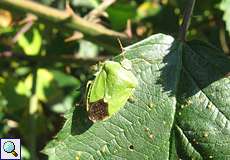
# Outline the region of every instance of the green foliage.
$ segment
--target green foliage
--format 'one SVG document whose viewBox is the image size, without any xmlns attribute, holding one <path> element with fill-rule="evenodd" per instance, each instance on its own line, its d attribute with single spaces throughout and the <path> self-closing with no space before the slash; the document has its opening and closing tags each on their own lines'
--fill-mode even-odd
<svg viewBox="0 0 230 160">
<path fill-rule="evenodd" d="M 99 35 L 95 37 L 80 33 L 70 29 L 74 24 L 65 25 L 71 18 L 54 22 L 45 16 L 40 16 L 36 12 L 40 8 L 33 8 L 37 18 L 21 11 L 18 7 L 4 5 L 4 0 L 0 0 L 0 137 L 20 137 L 23 143 L 22 153 L 24 159 L 80 159 L 139 159 L 193 159 L 228 159 L 229 151 L 229 97 L 229 57 L 230 40 L 228 30 L 230 34 L 229 0 L 196 1 L 195 8 L 190 27 L 187 33 L 188 43 L 181 43 L 176 40 L 179 29 L 187 0 L 117 0 L 103 11 L 98 13 L 94 9 L 100 9 L 103 0 L 70 0 L 70 5 L 66 12 L 71 15 L 72 11 L 92 24 L 98 23 L 110 30 L 128 34 L 131 38 L 121 38 L 123 46 L 132 45 L 124 48 L 119 47 L 117 39 L 109 35 L 105 36 Z M 128 93 L 129 100 L 124 102 L 125 106 L 116 108 L 116 113 L 106 120 L 93 123 L 89 120 L 84 97 L 86 93 L 86 82 L 94 79 L 94 75 L 98 70 L 96 63 L 106 60 L 121 62 L 124 57 L 132 61 L 133 67 L 132 72 L 138 80 L 138 85 L 131 97 Z M 67 8 L 64 0 L 34 0 L 37 2 L 63 11 Z M 225 52 L 227 56 L 207 43 L 190 40 L 197 39 L 211 43 Z M 116 56 L 120 50 L 124 51 L 125 55 Z M 95 14 L 89 16 L 88 13 L 94 10 Z M 48 155 L 42 154 L 41 149 Z M 122 96 L 121 92 L 116 95 Z M 94 90 L 94 94 L 98 91 Z"/>
<path fill-rule="evenodd" d="M 112 6 L 113 7 L 107 9 L 108 15 L 109 13 L 109 18 L 111 22 L 112 27 L 116 29 L 116 30 L 120 30 L 125 28 L 126 26 L 127 20 L 129 19 L 133 19 L 136 15 L 135 7 L 132 5 L 128 4 L 116 3 L 116 4 Z"/>
<path fill-rule="evenodd" d="M 24 34 L 20 35 L 18 42 L 19 46 L 23 48 L 24 53 L 28 55 L 37 55 L 39 53 L 42 43 L 42 38 L 38 30 L 38 28 L 37 30 L 36 28 L 31 31 L 32 32 L 32 36 L 31 36 L 32 38 L 31 43 Z"/>
<path fill-rule="evenodd" d="M 86 132 L 78 133 L 73 131 L 78 129 L 79 121 L 74 114 L 80 114 L 71 109 L 66 115 L 67 120 L 64 126 L 53 141 L 48 144 L 44 151 L 52 159 L 134 159 L 175 159 L 171 157 L 191 159 L 226 159 L 230 152 L 229 148 L 230 131 L 228 126 L 230 98 L 228 91 L 230 87 L 230 79 L 227 75 L 230 70 L 230 60 L 223 55 L 220 51 L 205 43 L 198 41 L 192 41 L 185 44 L 176 41 L 170 36 L 161 34 L 157 34 L 124 49 L 124 53 L 128 59 L 132 61 L 135 75 L 138 79 L 139 84 L 134 93 L 134 101 L 126 103 L 125 107 L 109 119 L 105 121 L 93 124 Z M 119 61 L 120 57 L 115 58 Z"/>
<path fill-rule="evenodd" d="M 230 6 L 230 0 L 222 0 L 220 4 L 220 8 L 224 13 L 223 19 L 226 23 L 226 27 L 230 34 L 230 18 L 229 20 L 230 14 L 230 8 L 229 10 Z"/>
</svg>

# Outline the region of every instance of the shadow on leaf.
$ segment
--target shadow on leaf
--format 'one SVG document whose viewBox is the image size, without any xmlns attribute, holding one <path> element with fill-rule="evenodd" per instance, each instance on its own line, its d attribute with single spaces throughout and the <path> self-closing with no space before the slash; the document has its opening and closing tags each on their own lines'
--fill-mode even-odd
<svg viewBox="0 0 230 160">
<path fill-rule="evenodd" d="M 76 107 L 73 113 L 72 120 L 71 129 L 71 133 L 74 137 L 74 135 L 79 135 L 85 132 L 86 131 L 92 126 L 93 122 L 90 120 L 89 120 L 87 111 L 84 109 L 86 108 L 81 105 L 77 107 Z"/>
</svg>

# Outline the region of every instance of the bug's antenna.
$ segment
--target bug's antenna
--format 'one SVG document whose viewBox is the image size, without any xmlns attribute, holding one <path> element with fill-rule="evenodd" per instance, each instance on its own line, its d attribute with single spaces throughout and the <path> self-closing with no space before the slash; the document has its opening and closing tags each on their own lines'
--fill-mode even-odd
<svg viewBox="0 0 230 160">
<path fill-rule="evenodd" d="M 124 58 L 125 58 L 124 54 L 124 50 L 125 51 L 120 39 L 118 37 L 117 39 L 121 49 L 121 54 L 123 57 Z"/>
<path fill-rule="evenodd" d="M 124 52 L 124 48 L 122 44 L 120 39 L 118 37 L 117 39 L 119 44 L 122 52 Z"/>
</svg>

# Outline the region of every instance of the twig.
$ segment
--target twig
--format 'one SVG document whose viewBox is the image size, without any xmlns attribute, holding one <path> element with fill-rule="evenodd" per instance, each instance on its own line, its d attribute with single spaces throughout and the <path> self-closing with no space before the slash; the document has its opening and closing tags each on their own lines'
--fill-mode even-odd
<svg viewBox="0 0 230 160">
<path fill-rule="evenodd" d="M 48 55 L 44 56 L 29 56 L 19 53 L 14 53 L 11 51 L 6 51 L 4 52 L 0 52 L 0 61 L 10 61 L 15 60 L 33 62 L 46 63 L 50 64 L 51 61 L 54 64 L 58 62 L 60 62 L 68 64 L 72 63 L 80 65 L 92 65 L 96 64 L 101 61 L 105 61 L 103 60 L 110 58 L 108 57 L 102 57 L 102 56 L 95 58 L 86 58 L 88 59 L 80 58 L 75 56 L 69 55 L 55 56 L 55 54 Z M 52 55 L 54 56 L 51 56 Z"/>
<path fill-rule="evenodd" d="M 33 21 L 30 21 L 26 23 L 16 34 L 12 40 L 14 44 L 15 43 L 16 43 L 18 39 L 20 36 L 21 35 L 25 33 L 32 27 L 33 23 Z"/>
<path fill-rule="evenodd" d="M 0 6 L 3 8 L 11 9 L 15 12 L 16 11 L 29 12 L 34 14 L 41 18 L 42 18 L 54 23 L 60 24 L 72 30 L 76 30 L 82 33 L 88 37 L 85 37 L 85 38 L 92 41 L 102 45 L 108 50 L 112 51 L 113 52 L 117 52 L 119 48 L 114 48 L 114 43 L 116 38 L 124 39 L 128 38 L 126 34 L 117 32 L 109 29 L 99 24 L 96 24 L 88 21 L 76 15 L 71 15 L 66 11 L 57 10 L 57 9 L 40 4 L 33 1 L 25 0 L 0 0 Z M 112 37 L 113 41 L 111 43 L 111 39 Z M 96 37 L 100 37 L 100 39 L 98 38 L 94 38 Z"/>
<path fill-rule="evenodd" d="M 182 24 L 180 28 L 179 35 L 179 40 L 184 41 L 182 42 L 186 41 L 186 34 L 190 24 L 192 13 L 193 15 L 193 11 L 195 4 L 196 0 L 188 0 L 187 5 L 184 12 L 183 20 Z"/>
<path fill-rule="evenodd" d="M 101 25 L 96 24 L 89 22 L 78 16 L 77 15 L 70 17 L 68 12 L 62 11 L 46 6 L 40 4 L 32 1 L 26 0 L 2 0 L 0 1 L 1 7 L 2 7 L 6 6 L 21 10 L 25 12 L 30 12 L 35 14 L 39 16 L 54 22 L 60 22 L 65 23 L 63 24 L 69 27 L 69 28 L 76 29 L 82 32 L 93 36 L 99 35 L 116 36 L 114 37 L 126 38 L 126 35 L 108 29 Z"/>
</svg>

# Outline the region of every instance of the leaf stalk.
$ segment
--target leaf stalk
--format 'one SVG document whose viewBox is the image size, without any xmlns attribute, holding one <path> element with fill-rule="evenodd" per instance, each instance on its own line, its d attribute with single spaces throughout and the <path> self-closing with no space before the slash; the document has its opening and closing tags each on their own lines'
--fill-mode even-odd
<svg viewBox="0 0 230 160">
<path fill-rule="evenodd" d="M 187 41 L 186 40 L 186 34 L 190 25 L 191 19 L 193 12 L 196 0 L 188 0 L 186 7 L 184 12 L 182 25 L 180 26 L 179 35 L 179 40 L 183 42 Z"/>
</svg>

